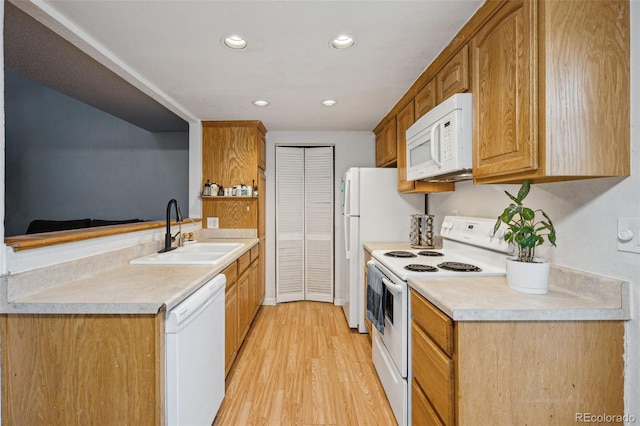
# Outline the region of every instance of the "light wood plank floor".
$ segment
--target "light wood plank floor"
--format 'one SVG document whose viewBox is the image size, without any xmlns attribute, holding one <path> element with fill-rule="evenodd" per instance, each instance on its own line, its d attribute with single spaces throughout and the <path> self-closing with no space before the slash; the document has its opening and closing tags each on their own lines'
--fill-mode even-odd
<svg viewBox="0 0 640 426">
<path fill-rule="evenodd" d="M 226 395 L 213 425 L 397 425 L 371 360 L 371 346 L 367 337 L 349 329 L 341 308 L 328 303 L 308 302 L 293 302 L 270 306 L 262 306 L 227 379 Z"/>
</svg>

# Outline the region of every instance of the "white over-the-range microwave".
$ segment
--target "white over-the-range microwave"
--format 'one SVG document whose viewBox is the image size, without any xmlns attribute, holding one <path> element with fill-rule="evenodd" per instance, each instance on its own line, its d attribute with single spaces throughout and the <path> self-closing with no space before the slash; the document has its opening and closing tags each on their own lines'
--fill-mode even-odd
<svg viewBox="0 0 640 426">
<path fill-rule="evenodd" d="M 459 93 L 445 100 L 428 112 L 414 123 L 406 132 L 407 180 L 448 181 L 471 179 L 472 159 L 472 93 Z"/>
</svg>

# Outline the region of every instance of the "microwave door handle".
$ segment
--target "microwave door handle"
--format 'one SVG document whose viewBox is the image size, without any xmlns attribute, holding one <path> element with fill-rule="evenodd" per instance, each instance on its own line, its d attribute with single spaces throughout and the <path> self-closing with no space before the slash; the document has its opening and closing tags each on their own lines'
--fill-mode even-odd
<svg viewBox="0 0 640 426">
<path fill-rule="evenodd" d="M 436 158 L 435 151 L 435 136 L 436 132 L 440 126 L 442 124 L 439 122 L 435 124 L 434 124 L 431 130 L 431 136 L 430 134 L 431 140 L 430 147 L 431 157 L 432 159 L 437 165 L 439 167 L 441 166 L 441 162 L 439 160 L 439 155 L 437 160 Z M 438 155 L 440 150 L 438 146 Z"/>
</svg>

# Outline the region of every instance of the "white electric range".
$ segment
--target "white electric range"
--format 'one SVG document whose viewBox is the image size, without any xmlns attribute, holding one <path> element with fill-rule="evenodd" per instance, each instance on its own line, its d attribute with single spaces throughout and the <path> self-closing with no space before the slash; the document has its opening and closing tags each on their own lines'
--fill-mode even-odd
<svg viewBox="0 0 640 426">
<path fill-rule="evenodd" d="M 411 375 L 409 344 L 410 316 L 409 289 L 407 282 L 410 278 L 501 276 L 505 275 L 505 255 L 512 252 L 512 247 L 502 239 L 506 228 L 502 227 L 494 234 L 495 219 L 450 216 L 446 216 L 443 221 L 440 232 L 443 239 L 442 249 L 373 250 L 371 263 L 375 268 L 374 273 L 381 273 L 384 286 L 385 312 L 383 334 L 373 326 L 372 337 L 372 358 L 377 372 L 386 393 L 399 425 L 410 424 L 410 384 L 408 379 Z"/>
</svg>

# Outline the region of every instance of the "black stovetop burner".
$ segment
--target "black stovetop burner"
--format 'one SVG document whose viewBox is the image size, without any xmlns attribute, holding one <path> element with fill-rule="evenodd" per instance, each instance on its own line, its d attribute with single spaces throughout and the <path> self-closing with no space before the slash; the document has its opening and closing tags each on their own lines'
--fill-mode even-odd
<svg viewBox="0 0 640 426">
<path fill-rule="evenodd" d="M 408 258 L 417 257 L 416 255 L 407 251 L 391 251 L 384 253 L 385 256 L 401 258 Z"/>
<path fill-rule="evenodd" d="M 444 262 L 437 265 L 440 268 L 452 271 L 461 272 L 481 272 L 482 269 L 474 265 L 465 263 L 457 262 Z"/>
<path fill-rule="evenodd" d="M 442 252 L 427 250 L 423 251 L 418 252 L 418 255 L 430 257 L 440 257 L 445 255 Z"/>
<path fill-rule="evenodd" d="M 404 265 L 404 269 L 415 272 L 435 272 L 438 270 L 436 267 L 428 265 L 418 264 L 410 264 L 405 266 Z"/>
</svg>

